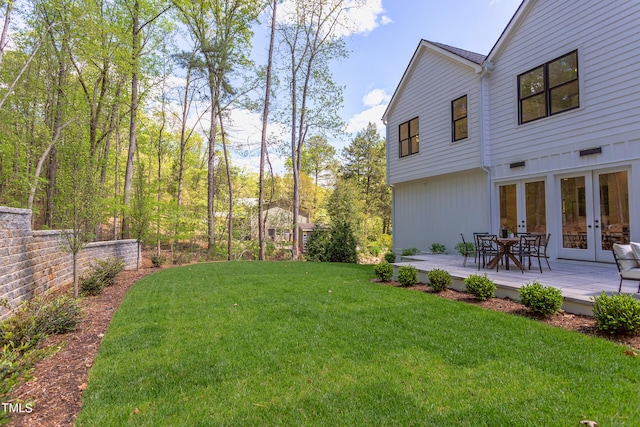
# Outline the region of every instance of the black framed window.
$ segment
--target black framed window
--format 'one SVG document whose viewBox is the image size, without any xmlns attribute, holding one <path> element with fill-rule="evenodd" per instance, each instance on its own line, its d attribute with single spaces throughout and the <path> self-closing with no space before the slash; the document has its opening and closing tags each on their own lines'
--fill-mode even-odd
<svg viewBox="0 0 640 427">
<path fill-rule="evenodd" d="M 468 137 L 467 101 L 467 94 L 451 102 L 452 114 L 452 137 L 454 142 Z"/>
<path fill-rule="evenodd" d="M 518 76 L 519 112 L 519 123 L 522 124 L 579 107 L 578 52 L 573 51 L 524 73 Z"/>
<path fill-rule="evenodd" d="M 419 152 L 419 120 L 417 117 L 401 124 L 400 123 L 399 129 L 400 157 L 404 157 L 410 155 L 415 154 Z"/>
</svg>

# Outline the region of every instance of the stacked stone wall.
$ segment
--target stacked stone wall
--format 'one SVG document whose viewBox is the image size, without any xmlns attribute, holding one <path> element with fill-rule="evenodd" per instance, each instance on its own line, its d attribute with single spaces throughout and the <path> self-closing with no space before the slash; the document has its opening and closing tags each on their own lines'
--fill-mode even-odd
<svg viewBox="0 0 640 427">
<path fill-rule="evenodd" d="M 9 307 L 14 308 L 23 301 L 35 295 L 72 283 L 73 279 L 73 261 L 72 254 L 65 250 L 65 242 L 61 231 L 50 230 L 44 231 L 31 231 L 31 210 L 10 208 L 0 206 L 0 298 L 8 300 Z M 133 240 L 114 241 L 89 243 L 78 255 L 80 275 L 90 267 L 95 260 L 115 257 L 124 261 L 126 270 L 136 269 L 137 255 L 137 242 Z M 5 317 L 10 311 L 3 307 L 0 311 L 0 318 Z"/>
</svg>

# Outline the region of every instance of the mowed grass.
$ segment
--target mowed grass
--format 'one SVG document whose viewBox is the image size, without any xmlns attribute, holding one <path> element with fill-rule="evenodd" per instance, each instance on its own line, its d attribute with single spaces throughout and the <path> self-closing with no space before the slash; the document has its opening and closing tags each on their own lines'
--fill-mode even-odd
<svg viewBox="0 0 640 427">
<path fill-rule="evenodd" d="M 269 425 L 364 426 L 577 426 L 584 419 L 596 421 L 602 426 L 638 425 L 640 414 L 640 359 L 625 355 L 623 347 L 610 342 L 546 326 L 524 318 L 490 311 L 430 295 L 369 282 L 372 266 L 296 262 L 236 262 L 192 265 L 160 271 L 136 283 L 114 316 L 90 374 L 78 426 L 256 426 Z"/>
</svg>

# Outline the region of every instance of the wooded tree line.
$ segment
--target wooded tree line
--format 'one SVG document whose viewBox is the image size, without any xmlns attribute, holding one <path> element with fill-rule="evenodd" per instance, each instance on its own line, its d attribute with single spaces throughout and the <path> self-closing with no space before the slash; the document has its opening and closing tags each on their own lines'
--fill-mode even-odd
<svg viewBox="0 0 640 427">
<path fill-rule="evenodd" d="M 372 123 L 358 134 L 341 154 L 326 141 L 339 137 L 344 126 L 338 115 L 343 89 L 334 83 L 329 64 L 347 55 L 342 35 L 347 0 L 112 0 L 92 2 L 81 0 L 5 0 L 1 4 L 4 16 L 0 47 L 0 204 L 33 209 L 34 228 L 76 228 L 97 239 L 134 238 L 158 245 L 176 241 L 206 244 L 209 253 L 232 258 L 236 246 L 251 241 L 257 222 L 259 241 L 252 243 L 260 259 L 265 259 L 265 208 L 270 202 L 290 201 L 294 224 L 301 209 L 319 223 L 342 218 L 352 222 L 364 245 L 390 231 L 390 193 L 385 184 L 384 143 Z M 261 140 L 251 142 L 261 158 L 259 171 L 254 172 L 235 166 L 229 152 L 234 143 L 229 141 L 230 111 L 244 108 L 262 115 Z M 254 30 L 259 25 L 269 26 L 270 42 L 266 64 L 255 64 L 249 58 Z M 269 159 L 279 152 L 287 154 L 289 170 L 282 176 L 273 173 Z M 279 138 L 268 130 L 271 123 L 285 124 L 290 135 Z M 294 242 L 298 230 L 292 226 Z"/>
</svg>

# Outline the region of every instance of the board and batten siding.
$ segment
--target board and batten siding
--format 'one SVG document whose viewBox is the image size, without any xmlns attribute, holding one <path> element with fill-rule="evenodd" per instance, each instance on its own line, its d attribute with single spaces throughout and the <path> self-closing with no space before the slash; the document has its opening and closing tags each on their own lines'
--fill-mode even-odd
<svg viewBox="0 0 640 427">
<path fill-rule="evenodd" d="M 534 2 L 501 51 L 493 58 L 495 66 L 494 72 L 485 76 L 489 93 L 487 117 L 488 123 L 488 148 L 493 179 L 498 179 L 588 167 L 594 168 L 623 163 L 637 158 L 640 147 L 640 63 L 640 1 L 570 1 L 540 0 Z M 517 83 L 518 75 L 574 50 L 578 50 L 580 87 L 580 108 L 519 125 Z M 602 154 L 586 158 L 580 156 L 578 151 L 602 146 Z M 508 164 L 525 160 L 527 166 L 511 170 Z"/>
<path fill-rule="evenodd" d="M 398 91 L 393 109 L 387 115 L 387 143 L 388 183 L 392 185 L 402 182 L 476 168 L 481 166 L 480 152 L 479 75 L 470 67 L 455 61 L 435 51 L 422 46 L 417 53 L 412 68 L 404 78 L 406 83 Z M 419 117 L 419 153 L 400 158 L 399 147 L 399 125 L 416 117 Z M 451 101 L 467 94 L 468 124 L 468 138 L 452 143 L 452 132 Z"/>
<path fill-rule="evenodd" d="M 469 241 L 473 241 L 473 232 L 488 231 L 490 226 L 487 175 L 481 168 L 463 172 L 443 175 L 422 180 L 399 184 L 394 187 L 393 224 L 393 250 L 399 255 L 405 248 L 416 248 L 422 251 L 429 251 L 433 243 L 445 244 L 448 253 L 456 253 L 455 248 L 456 244 L 461 242 L 460 233 Z"/>
</svg>

